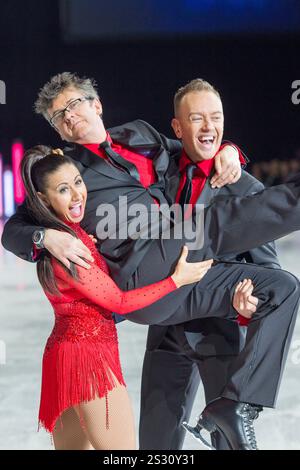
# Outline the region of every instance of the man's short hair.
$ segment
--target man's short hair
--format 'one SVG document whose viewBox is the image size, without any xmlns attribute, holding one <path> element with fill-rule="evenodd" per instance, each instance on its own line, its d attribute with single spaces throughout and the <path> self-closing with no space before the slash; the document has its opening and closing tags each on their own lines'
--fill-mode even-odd
<svg viewBox="0 0 300 470">
<path fill-rule="evenodd" d="M 43 115 L 48 121 L 50 117 L 47 110 L 52 106 L 53 100 L 55 100 L 59 94 L 63 92 L 67 88 L 72 87 L 77 89 L 82 92 L 84 96 L 88 96 L 100 99 L 99 98 L 97 90 L 97 82 L 93 79 L 84 77 L 80 78 L 77 74 L 68 72 L 63 72 L 52 77 L 40 90 L 34 106 L 36 113 Z"/>
<path fill-rule="evenodd" d="M 177 116 L 181 101 L 185 95 L 191 92 L 195 92 L 208 91 L 214 93 L 217 97 L 221 99 L 219 92 L 208 82 L 206 80 L 199 78 L 198 78 L 189 82 L 185 85 L 179 88 L 175 94 L 174 99 L 174 110 L 175 116 Z"/>
</svg>

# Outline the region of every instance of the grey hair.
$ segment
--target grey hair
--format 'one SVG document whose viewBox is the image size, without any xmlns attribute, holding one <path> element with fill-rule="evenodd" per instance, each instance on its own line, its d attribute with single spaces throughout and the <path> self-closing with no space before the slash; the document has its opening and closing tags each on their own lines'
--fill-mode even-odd
<svg viewBox="0 0 300 470">
<path fill-rule="evenodd" d="M 181 101 L 185 95 L 191 92 L 195 92 L 208 91 L 214 93 L 217 97 L 221 99 L 220 94 L 216 89 L 215 87 L 205 80 L 200 78 L 198 78 L 191 81 L 185 85 L 179 88 L 175 94 L 174 99 L 174 108 L 175 116 L 177 116 Z"/>
<path fill-rule="evenodd" d="M 52 106 L 53 101 L 67 88 L 72 87 L 78 89 L 86 96 L 100 99 L 99 98 L 97 90 L 97 82 L 93 79 L 84 77 L 80 78 L 77 74 L 69 72 L 64 72 L 54 76 L 39 90 L 38 97 L 34 105 L 35 112 L 44 116 L 49 121 L 48 109 Z"/>
</svg>

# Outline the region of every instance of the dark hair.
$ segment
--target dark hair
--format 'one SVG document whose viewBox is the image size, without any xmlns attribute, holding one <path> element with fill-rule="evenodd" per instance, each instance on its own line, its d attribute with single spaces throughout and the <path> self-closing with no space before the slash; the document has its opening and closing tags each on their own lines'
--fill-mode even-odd
<svg viewBox="0 0 300 470">
<path fill-rule="evenodd" d="M 75 232 L 67 225 L 62 222 L 44 203 L 36 193 L 40 192 L 44 193 L 47 186 L 47 178 L 65 164 L 74 164 L 73 160 L 69 157 L 65 155 L 59 150 L 54 150 L 47 146 L 39 145 L 27 150 L 21 163 L 21 174 L 27 195 L 26 204 L 29 213 L 36 225 L 67 232 L 76 237 Z M 55 279 L 51 262 L 51 255 L 47 250 L 43 250 L 37 264 L 37 272 L 40 283 L 45 290 L 53 294 L 59 294 Z M 73 277 L 77 277 L 75 265 L 71 262 L 71 273 Z M 61 263 L 65 270 L 68 269 Z"/>
</svg>

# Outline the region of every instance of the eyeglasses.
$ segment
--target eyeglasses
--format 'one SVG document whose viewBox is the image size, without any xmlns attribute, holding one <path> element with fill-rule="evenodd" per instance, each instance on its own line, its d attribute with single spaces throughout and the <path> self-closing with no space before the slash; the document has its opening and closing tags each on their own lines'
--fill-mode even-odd
<svg viewBox="0 0 300 470">
<path fill-rule="evenodd" d="M 65 117 L 65 113 L 68 111 L 69 112 L 74 110 L 80 107 L 83 102 L 88 100 L 92 100 L 95 98 L 90 96 L 88 97 L 81 97 L 73 100 L 63 109 L 54 113 L 49 122 L 52 126 L 56 128 L 62 124 Z"/>
</svg>

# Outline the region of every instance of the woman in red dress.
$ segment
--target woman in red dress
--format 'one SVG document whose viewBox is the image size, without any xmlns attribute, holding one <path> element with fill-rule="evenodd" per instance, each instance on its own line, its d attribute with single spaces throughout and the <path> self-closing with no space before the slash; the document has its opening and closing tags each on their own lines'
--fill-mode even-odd
<svg viewBox="0 0 300 470">
<path fill-rule="evenodd" d="M 104 260 L 98 252 L 92 240 L 80 226 L 84 213 L 87 195 L 86 187 L 77 168 L 69 157 L 51 151 L 46 147 L 39 146 L 27 151 L 22 162 L 22 176 L 27 193 L 27 206 L 37 225 L 66 231 L 80 239 L 91 251 L 94 261 L 87 269 L 72 265 L 69 271 L 45 250 L 40 253 L 37 268 L 39 280 L 54 309 L 55 319 L 54 327 L 46 345 L 43 358 L 41 396 L 39 415 L 39 424 L 53 435 L 55 449 L 135 449 L 135 438 L 133 414 L 122 373 L 119 357 L 117 334 L 112 312 L 123 314 L 145 307 L 183 285 L 200 281 L 211 265 L 212 260 L 200 263 L 186 263 L 187 249 L 184 249 L 173 275 L 152 285 L 126 292 L 120 290 L 109 275 L 108 268 Z"/>
</svg>

